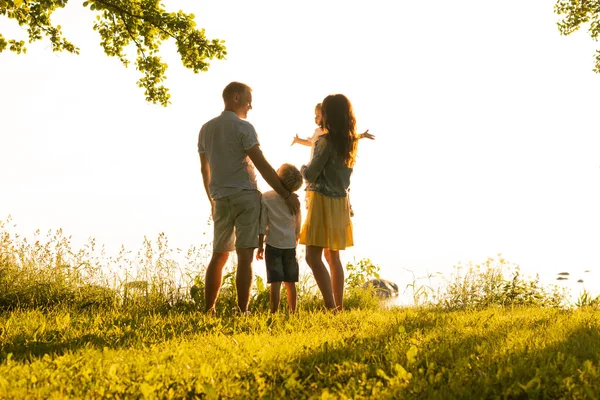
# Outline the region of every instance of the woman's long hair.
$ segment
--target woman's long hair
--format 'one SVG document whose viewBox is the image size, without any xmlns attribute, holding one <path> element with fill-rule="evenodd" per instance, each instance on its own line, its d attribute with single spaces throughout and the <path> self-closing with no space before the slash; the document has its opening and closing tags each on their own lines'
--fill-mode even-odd
<svg viewBox="0 0 600 400">
<path fill-rule="evenodd" d="M 323 101 L 322 108 L 323 126 L 339 156 L 341 157 L 347 167 L 353 167 L 356 157 L 358 138 L 356 134 L 356 121 L 351 103 L 343 94 L 336 94 L 327 96 Z"/>
</svg>

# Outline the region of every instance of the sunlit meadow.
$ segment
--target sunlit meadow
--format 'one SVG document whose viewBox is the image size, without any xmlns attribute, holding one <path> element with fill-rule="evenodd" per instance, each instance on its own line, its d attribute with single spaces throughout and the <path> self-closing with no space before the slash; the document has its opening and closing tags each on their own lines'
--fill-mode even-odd
<svg viewBox="0 0 600 400">
<path fill-rule="evenodd" d="M 305 272 L 299 284 L 299 311 L 290 315 L 284 304 L 276 315 L 268 312 L 268 289 L 260 276 L 255 277 L 249 316 L 238 316 L 235 311 L 234 260 L 228 265 L 216 316 L 206 315 L 202 311 L 203 271 L 210 257 L 210 243 L 184 250 L 170 248 L 165 235 L 145 240 L 138 251 L 121 250 L 117 255 L 109 255 L 92 239 L 80 249 L 73 249 L 69 237 L 63 231 L 37 232 L 27 239 L 13 232 L 10 220 L 0 223 L 0 398 L 373 398 L 559 398 L 593 398 L 600 389 L 600 336 L 599 299 L 585 294 L 571 303 L 567 289 L 555 285 L 545 286 L 521 274 L 518 267 L 498 256 L 477 264 L 458 266 L 442 286 L 431 285 L 433 276 L 408 283 L 400 288 L 413 299 L 410 305 L 398 306 L 379 295 L 365 283 L 379 275 L 380 268 L 364 258 L 346 266 L 346 311 L 335 314 L 325 311 L 311 276 Z"/>
</svg>

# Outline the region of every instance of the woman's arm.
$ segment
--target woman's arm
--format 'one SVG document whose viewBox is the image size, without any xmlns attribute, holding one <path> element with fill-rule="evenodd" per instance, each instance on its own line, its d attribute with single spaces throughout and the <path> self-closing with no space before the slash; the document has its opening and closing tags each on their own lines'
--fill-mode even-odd
<svg viewBox="0 0 600 400">
<path fill-rule="evenodd" d="M 315 144 L 315 148 L 311 159 L 308 164 L 301 167 L 301 172 L 304 179 L 310 183 L 314 183 L 324 168 L 330 156 L 331 151 L 328 138 L 325 136 L 321 136 Z"/>
</svg>

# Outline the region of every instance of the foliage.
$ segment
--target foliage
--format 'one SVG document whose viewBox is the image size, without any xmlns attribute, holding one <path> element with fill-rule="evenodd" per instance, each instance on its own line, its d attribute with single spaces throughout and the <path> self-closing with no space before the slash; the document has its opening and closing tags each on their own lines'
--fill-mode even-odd
<svg viewBox="0 0 600 400">
<path fill-rule="evenodd" d="M 410 270 L 406 270 L 412 273 L 412 281 L 406 285 L 406 290 L 410 289 L 412 293 L 413 304 L 416 306 L 428 305 L 436 303 L 438 301 L 439 293 L 439 289 L 436 288 L 432 281 L 433 280 L 442 276 L 442 272 L 428 273 L 422 277 L 416 277 L 414 271 Z M 424 280 L 428 283 L 423 283 Z"/>
<path fill-rule="evenodd" d="M 575 303 L 575 306 L 579 308 L 586 307 L 592 308 L 596 308 L 596 309 L 600 308 L 600 296 L 595 296 L 597 297 L 592 296 L 588 291 L 584 289 L 577 299 Z"/>
<path fill-rule="evenodd" d="M 489 258 L 483 263 L 474 265 L 470 263 L 465 267 L 456 265 L 454 275 L 439 295 L 437 304 L 446 309 L 478 309 L 490 307 L 519 306 L 531 306 L 560 307 L 566 305 L 567 294 L 565 289 L 554 286 L 547 288 L 542 286 L 539 282 L 539 275 L 534 279 L 526 277 L 521 274 L 519 266 L 510 263 L 500 256 L 499 259 Z M 508 278 L 504 277 L 507 272 L 512 276 Z"/>
<path fill-rule="evenodd" d="M 589 24 L 588 32 L 594 41 L 598 41 L 600 33 L 600 2 L 596 0 L 580 1 L 582 0 L 556 0 L 554 8 L 555 13 L 564 17 L 557 23 L 559 31 L 562 35 L 569 35 L 578 30 L 585 24 Z M 600 50 L 596 50 L 594 72 L 600 73 Z"/>
<path fill-rule="evenodd" d="M 188 309 L 177 309 L 166 312 L 125 310 L 120 309 L 83 311 L 68 309 L 14 311 L 0 313 L 0 398 L 369 398 L 386 399 L 409 398 L 436 399 L 451 398 L 593 398 L 600 390 L 600 315 L 591 309 L 565 310 L 533 307 L 527 308 L 450 312 L 431 309 L 354 310 L 337 314 L 300 311 L 295 315 L 267 313 L 241 317 L 216 318 Z"/>
<path fill-rule="evenodd" d="M 130 62 L 130 58 L 126 53 L 127 46 L 134 45 L 137 53 L 135 64 L 142 76 L 136 84 L 145 91 L 146 100 L 166 106 L 169 102 L 170 95 L 168 90 L 163 84 L 168 65 L 162 61 L 159 51 L 164 41 L 173 39 L 183 65 L 196 73 L 208 70 L 209 64 L 208 60 L 224 58 L 227 53 L 222 40 L 206 38 L 204 29 L 197 29 L 194 14 L 187 14 L 181 11 L 168 12 L 158 0 L 85 0 L 82 5 L 97 14 L 93 29 L 100 34 L 100 44 L 108 56 L 117 57 L 126 68 Z M 43 1 L 21 0 L 0 0 L 0 16 L 6 16 L 27 29 L 29 43 L 40 40 L 45 36 L 49 38 L 53 51 L 66 51 L 77 55 L 80 49 L 64 37 L 60 25 L 55 25 L 50 21 L 54 11 L 67 5 L 68 0 L 47 0 Z M 6 49 L 19 54 L 26 52 L 25 40 L 7 39 L 0 33 L 0 53 Z"/>
<path fill-rule="evenodd" d="M 146 239 L 136 257 L 123 250 L 115 259 L 96 254 L 93 239 L 81 251 L 74 251 L 62 231 L 49 232 L 45 241 L 37 233 L 32 241 L 12 234 L 7 224 L 0 221 L 0 299 L 6 306 L 0 307 L 0 398 L 427 398 L 593 398 L 600 390 L 600 316 L 596 310 L 597 300 L 588 295 L 581 296 L 578 309 L 561 308 L 560 292 L 545 292 L 536 281 L 523 278 L 516 267 L 499 257 L 468 268 L 465 274 L 461 266 L 446 291 L 439 294 L 441 307 L 383 308 L 373 293 L 357 284 L 379 270 L 368 259 L 351 266 L 351 285 L 346 296 L 346 311 L 339 313 L 322 312 L 322 301 L 309 277 L 303 276 L 298 285 L 298 313 L 268 313 L 268 288 L 261 279 L 255 279 L 250 316 L 235 315 L 235 263 L 227 266 L 216 318 L 198 311 L 203 301 L 203 272 L 208 253 L 205 246 L 188 250 L 181 265 L 162 234 L 155 243 Z M 114 278 L 114 289 L 107 289 L 106 266 L 118 266 L 123 276 Z M 193 282 L 192 288 L 181 291 L 176 277 Z M 17 302 L 9 293 L 19 293 Z M 511 278 L 503 278 L 511 270 Z"/>
<path fill-rule="evenodd" d="M 346 265 L 346 271 L 349 273 L 345 279 L 345 287 L 349 290 L 351 290 L 364 287 L 367 282 L 372 279 L 379 279 L 380 267 L 372 263 L 369 258 L 359 260 L 353 264 L 349 262 Z"/>
</svg>

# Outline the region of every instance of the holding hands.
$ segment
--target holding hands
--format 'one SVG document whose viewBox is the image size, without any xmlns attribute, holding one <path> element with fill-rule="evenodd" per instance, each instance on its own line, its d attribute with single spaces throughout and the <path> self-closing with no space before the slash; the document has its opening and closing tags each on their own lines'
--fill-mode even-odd
<svg viewBox="0 0 600 400">
<path fill-rule="evenodd" d="M 299 212 L 300 208 L 300 202 L 297 194 L 293 192 L 290 192 L 290 194 L 286 199 L 285 197 L 285 202 L 288 207 L 293 215 L 295 215 Z"/>
</svg>

